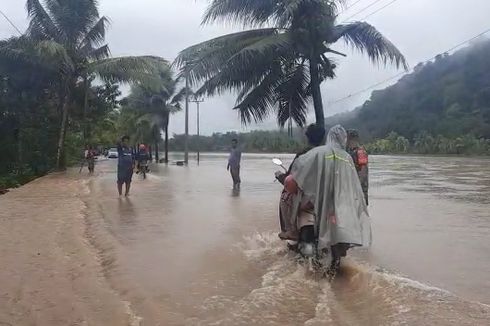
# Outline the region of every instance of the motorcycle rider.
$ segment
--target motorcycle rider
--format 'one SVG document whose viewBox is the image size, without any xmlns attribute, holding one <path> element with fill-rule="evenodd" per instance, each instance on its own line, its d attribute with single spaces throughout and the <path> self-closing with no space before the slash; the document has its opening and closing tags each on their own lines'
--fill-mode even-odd
<svg viewBox="0 0 490 326">
<path fill-rule="evenodd" d="M 364 147 L 360 143 L 360 139 L 358 130 L 351 129 L 347 131 L 347 151 L 351 156 L 353 160 L 361 185 L 364 195 L 365 200 L 367 205 L 369 205 L 368 196 L 369 181 L 368 156 L 367 152 Z"/>
<path fill-rule="evenodd" d="M 88 166 L 89 173 L 92 174 L 94 173 L 95 163 L 95 158 L 96 154 L 94 149 L 93 149 L 91 145 L 88 145 L 86 150 L 85 151 L 85 158 L 87 162 Z"/>
<path fill-rule="evenodd" d="M 149 155 L 145 145 L 144 144 L 140 144 L 139 147 L 138 152 L 136 156 L 137 162 L 137 173 L 141 172 L 142 167 L 143 163 L 146 165 L 146 164 L 149 160 Z"/>
<path fill-rule="evenodd" d="M 292 198 L 294 190 L 288 191 L 287 186 L 285 183 L 286 178 L 290 175 L 293 164 L 301 155 L 303 155 L 313 148 L 323 144 L 325 137 L 325 129 L 322 127 L 315 124 L 311 124 L 306 128 L 305 134 L 307 141 L 307 145 L 305 149 L 298 153 L 296 155 L 287 172 L 285 173 L 278 171 L 275 174 L 278 181 L 285 186 L 281 194 L 279 212 L 281 231 L 278 236 L 284 240 L 296 240 L 298 237 L 298 230 L 297 223 L 290 219 L 291 215 L 290 211 L 292 204 Z"/>
<path fill-rule="evenodd" d="M 371 242 L 371 227 L 366 202 L 362 199 L 364 195 L 352 158 L 346 151 L 347 139 L 347 132 L 342 126 L 338 125 L 331 128 L 327 136 L 326 145 L 313 148 L 295 161 L 291 170 L 291 176 L 298 189 L 297 194 L 293 196 L 293 203 L 291 211 L 291 219 L 297 219 L 297 213 L 304 204 L 305 200 L 313 205 L 318 251 L 331 250 L 333 258 L 332 262 L 337 268 L 341 257 L 345 256 L 346 252 L 350 247 L 359 246 L 369 246 Z"/>
</svg>

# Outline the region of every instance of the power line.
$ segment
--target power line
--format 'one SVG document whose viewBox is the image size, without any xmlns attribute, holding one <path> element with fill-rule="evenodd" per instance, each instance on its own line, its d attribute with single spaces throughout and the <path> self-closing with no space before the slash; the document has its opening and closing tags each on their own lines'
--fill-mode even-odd
<svg viewBox="0 0 490 326">
<path fill-rule="evenodd" d="M 384 6 L 371 13 L 364 17 L 359 20 L 364 20 L 374 15 L 384 9 L 398 1 L 400 0 L 394 0 L 388 3 Z"/>
<path fill-rule="evenodd" d="M 22 33 L 18 27 L 14 24 L 12 20 L 10 20 L 6 14 L 1 10 L 0 9 L 0 13 L 8 22 L 21 36 L 22 34 Z"/>
<path fill-rule="evenodd" d="M 397 78 L 398 77 L 410 72 L 413 68 L 408 71 L 404 71 L 384 80 L 374 84 L 361 90 L 346 96 L 333 101 L 328 102 L 330 105 L 338 103 L 350 98 L 361 94 L 385 83 Z M 426 60 L 421 62 L 423 64 L 433 60 L 441 53 L 446 53 L 451 52 L 468 43 L 490 32 L 490 28 L 475 36 L 460 43 L 454 46 L 449 49 L 438 54 Z"/>
<path fill-rule="evenodd" d="M 349 17 L 345 19 L 344 19 L 342 23 L 343 23 L 358 15 L 363 12 L 372 7 L 383 0 L 377 0 L 375 1 L 369 5 L 365 7 Z"/>
<path fill-rule="evenodd" d="M 352 3 L 352 4 L 347 6 L 343 12 L 347 11 L 348 10 L 353 7 L 360 2 L 364 0 L 357 0 L 356 2 Z"/>
</svg>

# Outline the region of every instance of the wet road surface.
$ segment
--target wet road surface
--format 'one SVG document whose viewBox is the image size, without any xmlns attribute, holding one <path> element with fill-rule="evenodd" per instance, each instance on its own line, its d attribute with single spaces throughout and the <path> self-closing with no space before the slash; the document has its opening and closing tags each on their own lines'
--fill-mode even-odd
<svg viewBox="0 0 490 326">
<path fill-rule="evenodd" d="M 373 246 L 369 251 L 358 249 L 345 262 L 340 275 L 331 283 L 319 278 L 298 262 L 277 237 L 278 228 L 277 209 L 280 186 L 273 178 L 275 167 L 271 162 L 272 155 L 245 155 L 242 164 L 242 188 L 240 192 L 231 191 L 231 179 L 226 170 L 226 159 L 223 155 L 206 154 L 198 167 L 193 163 L 188 167 L 155 165 L 145 181 L 135 175 L 130 198 L 118 198 L 115 186 L 115 160 L 97 164 L 97 176 L 89 178 L 89 194 L 83 197 L 86 207 L 87 238 L 97 253 L 107 281 L 121 297 L 129 302 L 141 325 L 455 325 L 487 325 L 490 317 L 490 258 L 490 160 L 483 158 L 445 158 L 373 156 L 371 166 L 371 213 L 373 228 Z M 292 157 L 287 155 L 282 159 L 288 163 Z"/>
</svg>

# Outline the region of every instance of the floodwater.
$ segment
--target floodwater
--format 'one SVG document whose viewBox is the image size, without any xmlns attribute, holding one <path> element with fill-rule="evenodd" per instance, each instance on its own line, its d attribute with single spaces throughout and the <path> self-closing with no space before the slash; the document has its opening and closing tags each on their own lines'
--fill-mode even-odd
<svg viewBox="0 0 490 326">
<path fill-rule="evenodd" d="M 272 155 L 245 155 L 242 164 L 242 188 L 240 192 L 231 191 L 231 179 L 226 170 L 226 157 L 219 154 L 201 155 L 201 165 L 192 164 L 188 167 L 155 165 L 145 181 L 135 175 L 131 196 L 127 198 L 117 198 L 115 183 L 116 161 L 101 162 L 97 167 L 99 176 L 89 179 L 90 194 L 84 199 L 88 208 L 86 212 L 87 236 L 98 254 L 107 282 L 130 306 L 136 317 L 135 324 L 146 325 L 457 325 L 489 325 L 490 319 L 490 160 L 483 158 L 452 158 L 373 156 L 371 163 L 371 214 L 373 230 L 373 246 L 369 250 L 359 249 L 353 250 L 343 264 L 340 274 L 331 282 L 316 276 L 294 256 L 277 237 L 278 228 L 277 207 L 281 187 L 274 179 L 275 166 L 271 162 Z M 287 155 L 280 158 L 289 163 L 292 157 Z"/>
</svg>

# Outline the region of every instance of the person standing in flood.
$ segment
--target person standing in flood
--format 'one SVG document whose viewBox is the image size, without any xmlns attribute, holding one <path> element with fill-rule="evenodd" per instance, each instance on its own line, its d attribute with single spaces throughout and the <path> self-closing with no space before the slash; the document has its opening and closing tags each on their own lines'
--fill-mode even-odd
<svg viewBox="0 0 490 326">
<path fill-rule="evenodd" d="M 85 152 L 85 158 L 88 164 L 88 169 L 90 174 L 92 174 L 94 173 L 95 163 L 95 149 L 93 149 L 91 145 L 88 145 L 87 149 Z"/>
<path fill-rule="evenodd" d="M 230 171 L 231 176 L 233 181 L 233 189 L 237 190 L 238 189 L 240 188 L 241 181 L 240 174 L 241 152 L 239 148 L 238 147 L 238 140 L 236 139 L 232 139 L 232 147 L 228 160 L 227 170 Z"/>
<path fill-rule="evenodd" d="M 119 142 L 117 147 L 118 151 L 118 156 L 117 179 L 117 184 L 119 196 L 123 195 L 122 194 L 122 187 L 125 183 L 125 196 L 128 196 L 129 194 L 135 162 L 133 154 L 129 144 L 130 136 L 122 136 L 120 144 Z"/>
<path fill-rule="evenodd" d="M 356 129 L 347 130 L 347 151 L 351 156 L 353 160 L 361 185 L 363 191 L 366 204 L 367 206 L 369 203 L 368 198 L 369 180 L 368 157 L 367 151 L 365 149 L 360 143 L 360 138 L 359 133 Z"/>
</svg>

